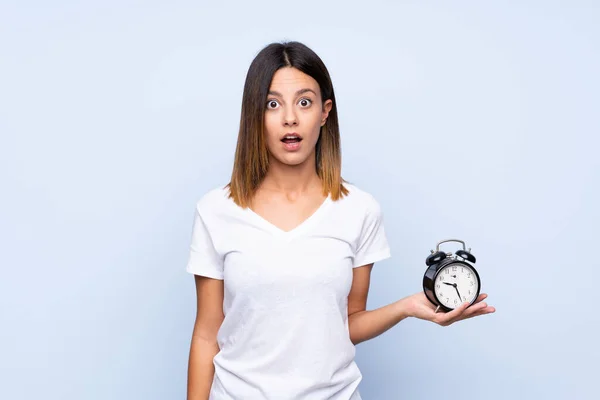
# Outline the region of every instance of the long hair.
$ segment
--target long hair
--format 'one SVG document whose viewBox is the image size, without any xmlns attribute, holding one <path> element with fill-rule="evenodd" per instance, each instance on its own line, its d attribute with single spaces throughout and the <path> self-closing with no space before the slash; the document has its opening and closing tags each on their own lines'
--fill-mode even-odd
<svg viewBox="0 0 600 400">
<path fill-rule="evenodd" d="M 227 185 L 230 197 L 241 207 L 248 207 L 259 185 L 267 173 L 269 166 L 269 155 L 264 130 L 264 117 L 268 93 L 273 76 L 278 69 L 285 67 L 293 67 L 315 79 L 320 87 L 322 103 L 331 98 L 333 104 L 325 124 L 320 129 L 320 134 L 316 146 L 316 171 L 322 182 L 323 195 L 330 195 L 332 200 L 336 200 L 348 194 L 348 190 L 343 185 L 344 180 L 341 175 L 341 148 L 336 101 L 332 82 L 326 66 L 316 53 L 302 43 L 293 42 L 271 43 L 260 51 L 250 65 L 245 82 L 242 101 L 240 124 L 231 181 Z"/>
</svg>

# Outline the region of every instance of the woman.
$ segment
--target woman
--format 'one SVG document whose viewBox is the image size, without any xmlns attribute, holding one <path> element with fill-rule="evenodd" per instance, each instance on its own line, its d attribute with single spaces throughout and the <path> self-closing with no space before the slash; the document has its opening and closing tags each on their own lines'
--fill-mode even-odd
<svg viewBox="0 0 600 400">
<path fill-rule="evenodd" d="M 190 350 L 188 384 L 188 399 L 266 399 L 281 400 L 304 399 L 360 400 L 358 389 L 361 374 L 354 360 L 356 344 L 378 336 L 406 317 L 415 317 L 443 325 L 495 311 L 483 302 L 485 293 L 469 308 L 464 305 L 451 313 L 438 313 L 421 292 L 376 310 L 365 311 L 373 263 L 390 257 L 380 206 L 370 194 L 342 179 L 340 142 L 335 95 L 327 69 L 319 57 L 302 43 L 291 42 L 266 46 L 251 63 L 244 87 L 240 127 L 231 182 L 206 193 L 197 203 L 187 272 L 194 274 L 197 293 L 197 313 Z"/>
</svg>

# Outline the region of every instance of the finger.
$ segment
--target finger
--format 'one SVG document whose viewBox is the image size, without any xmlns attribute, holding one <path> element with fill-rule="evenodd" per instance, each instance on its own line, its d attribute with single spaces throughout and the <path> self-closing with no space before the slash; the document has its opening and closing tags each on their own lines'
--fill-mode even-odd
<svg viewBox="0 0 600 400">
<path fill-rule="evenodd" d="M 480 294 L 473 304 L 479 303 L 480 302 L 487 298 L 489 296 L 485 293 L 481 293 L 483 294 Z"/>
<path fill-rule="evenodd" d="M 451 324 L 460 317 L 461 314 L 465 312 L 465 311 L 469 305 L 469 302 L 465 302 L 455 309 L 444 314 L 440 315 L 440 316 L 436 322 L 441 325 L 446 326 Z"/>
<path fill-rule="evenodd" d="M 481 301 L 477 303 L 473 303 L 463 314 L 465 316 L 469 316 L 473 314 L 477 313 L 484 309 L 488 306 L 486 302 L 482 301 Z"/>
<path fill-rule="evenodd" d="M 469 309 L 464 313 L 462 314 L 461 319 L 467 319 L 482 315 L 493 313 L 497 310 L 495 308 L 484 303 L 480 304 L 482 305 L 476 305 L 479 307 L 473 307 L 473 309 Z"/>
<path fill-rule="evenodd" d="M 487 302 L 483 301 L 479 301 L 479 302 L 474 303 L 466 310 L 466 314 L 468 314 L 476 312 L 487 307 Z"/>
<path fill-rule="evenodd" d="M 487 303 L 483 302 L 484 301 L 479 300 L 479 302 L 471 305 L 452 321 L 452 323 L 462 320 L 474 317 L 475 316 L 484 314 L 489 312 Z"/>
</svg>

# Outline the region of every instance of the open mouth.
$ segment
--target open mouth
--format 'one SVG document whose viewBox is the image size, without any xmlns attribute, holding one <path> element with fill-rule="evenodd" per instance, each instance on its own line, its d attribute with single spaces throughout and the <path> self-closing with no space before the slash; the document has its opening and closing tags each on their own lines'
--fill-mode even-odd
<svg viewBox="0 0 600 400">
<path fill-rule="evenodd" d="M 282 142 L 286 144 L 293 144 L 298 143 L 302 141 L 302 139 L 299 135 L 295 134 L 290 134 L 292 135 L 287 135 L 281 139 Z"/>
</svg>

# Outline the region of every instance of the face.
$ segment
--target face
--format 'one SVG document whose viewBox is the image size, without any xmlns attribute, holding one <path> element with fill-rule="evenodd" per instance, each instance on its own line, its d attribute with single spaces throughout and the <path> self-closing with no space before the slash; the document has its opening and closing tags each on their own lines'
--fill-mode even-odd
<svg viewBox="0 0 600 400">
<path fill-rule="evenodd" d="M 476 275 L 471 268 L 461 264 L 449 264 L 440 271 L 435 281 L 435 294 L 442 304 L 450 308 L 455 308 L 463 302 L 472 302 L 478 294 L 479 288 L 479 282 Z"/>
<path fill-rule="evenodd" d="M 294 68 L 286 67 L 278 70 L 273 76 L 268 95 L 264 119 L 267 141 L 267 145 L 273 162 L 288 165 L 297 165 L 308 162 L 314 162 L 315 148 L 321 128 L 325 123 L 332 106 L 331 99 L 322 104 L 320 89 L 316 80 L 310 76 Z"/>
</svg>

